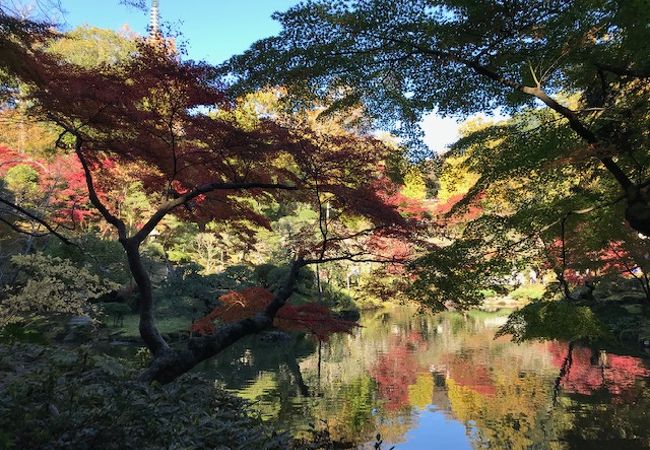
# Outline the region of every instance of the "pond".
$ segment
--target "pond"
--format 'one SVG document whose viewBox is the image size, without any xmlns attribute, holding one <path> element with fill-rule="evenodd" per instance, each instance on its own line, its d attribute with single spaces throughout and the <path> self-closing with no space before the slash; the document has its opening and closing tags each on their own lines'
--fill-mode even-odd
<svg viewBox="0 0 650 450">
<path fill-rule="evenodd" d="M 327 428 L 333 437 L 350 444 L 350 448 L 373 448 L 377 433 L 381 434 L 385 450 L 394 445 L 397 450 L 418 449 L 589 449 L 631 449 L 650 448 L 650 364 L 640 355 L 632 356 L 554 342 L 513 343 L 506 337 L 494 339 L 495 330 L 504 323 L 509 311 L 430 314 L 421 314 L 401 308 L 363 313 L 360 327 L 352 334 L 336 335 L 320 346 L 307 337 L 294 337 L 289 340 L 263 341 L 259 336 L 242 341 L 202 368 L 233 392 L 251 401 L 253 411 L 296 435 L 306 433 L 311 424 Z"/>
</svg>

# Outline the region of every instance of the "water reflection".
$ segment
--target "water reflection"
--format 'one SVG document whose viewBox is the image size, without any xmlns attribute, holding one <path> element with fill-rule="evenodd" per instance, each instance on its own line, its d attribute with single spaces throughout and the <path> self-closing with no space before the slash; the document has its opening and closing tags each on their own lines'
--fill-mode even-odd
<svg viewBox="0 0 650 450">
<path fill-rule="evenodd" d="M 650 371 L 645 361 L 635 356 L 620 355 L 554 342 L 513 344 L 506 338 L 493 339 L 495 331 L 508 312 L 428 315 L 396 309 L 363 315 L 361 328 L 351 335 L 336 335 L 319 350 L 318 344 L 307 338 L 295 336 L 288 340 L 262 341 L 255 337 L 243 342 L 204 368 L 234 392 L 254 402 L 254 409 L 262 416 L 299 435 L 307 430 L 310 423 L 325 421 L 333 437 L 362 448 L 371 448 L 377 431 L 389 445 L 396 445 L 398 450 L 431 448 L 452 449 L 474 448 L 513 449 L 650 448 L 650 384 Z"/>
</svg>

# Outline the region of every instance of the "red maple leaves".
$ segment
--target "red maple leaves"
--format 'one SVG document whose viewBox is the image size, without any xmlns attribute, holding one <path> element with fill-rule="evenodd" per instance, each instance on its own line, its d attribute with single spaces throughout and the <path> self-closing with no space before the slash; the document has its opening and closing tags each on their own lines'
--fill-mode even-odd
<svg viewBox="0 0 650 450">
<path fill-rule="evenodd" d="M 559 384 L 566 392 L 591 395 L 596 391 L 605 390 L 611 394 L 618 396 L 625 395 L 634 385 L 637 379 L 650 376 L 650 369 L 646 367 L 641 359 L 636 357 L 611 354 L 603 354 L 599 361 L 590 348 L 576 347 L 571 351 L 571 363 Z M 554 366 L 561 367 L 567 357 L 567 345 L 555 342 L 550 344 L 550 349 L 553 356 Z"/>
<path fill-rule="evenodd" d="M 276 327 L 285 331 L 294 331 L 311 333 L 320 340 L 325 340 L 334 333 L 347 332 L 358 326 L 355 322 L 342 319 L 333 314 L 326 306 L 314 303 L 309 303 L 300 305 L 286 304 L 277 312 L 273 323 Z M 273 301 L 274 295 L 266 289 L 255 287 L 230 292 L 219 297 L 221 304 L 204 317 L 194 322 L 191 327 L 191 331 L 200 335 L 210 335 L 216 331 L 215 322 L 218 320 L 225 323 L 233 323 L 243 319 L 249 318 L 263 312 L 268 305 Z"/>
<path fill-rule="evenodd" d="M 39 207 L 44 210 L 52 210 L 52 221 L 71 225 L 83 223 L 92 218 L 95 214 L 89 204 L 84 175 L 81 165 L 75 156 L 67 154 L 57 155 L 51 159 L 39 158 L 27 155 L 0 145 L 0 175 L 5 176 L 9 170 L 19 165 L 25 165 L 31 167 L 38 175 L 38 187 L 40 196 Z"/>
</svg>

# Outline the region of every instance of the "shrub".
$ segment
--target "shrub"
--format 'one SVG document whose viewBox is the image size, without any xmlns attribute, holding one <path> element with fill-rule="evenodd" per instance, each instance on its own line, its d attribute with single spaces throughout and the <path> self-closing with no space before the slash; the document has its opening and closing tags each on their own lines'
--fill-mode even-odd
<svg viewBox="0 0 650 450">
<path fill-rule="evenodd" d="M 33 345 L 0 346 L 0 448 L 94 449 L 122 449 L 127 448 L 150 449 L 166 448 L 171 449 L 201 448 L 222 449 L 285 449 L 291 446 L 287 436 L 274 433 L 270 428 L 245 413 L 246 404 L 205 380 L 195 376 L 186 376 L 166 386 L 144 384 L 136 381 L 137 368 L 119 359 L 92 353 L 85 346 L 73 351 Z"/>
<path fill-rule="evenodd" d="M 26 317 L 38 315 L 77 314 L 92 314 L 94 310 L 93 306 L 88 303 L 89 299 L 95 298 L 116 288 L 118 286 L 89 272 L 85 267 L 77 267 L 69 260 L 38 254 L 31 255 L 14 255 L 10 261 L 19 269 L 22 276 L 22 280 L 12 294 L 0 303 L 0 327 L 19 321 Z"/>
</svg>

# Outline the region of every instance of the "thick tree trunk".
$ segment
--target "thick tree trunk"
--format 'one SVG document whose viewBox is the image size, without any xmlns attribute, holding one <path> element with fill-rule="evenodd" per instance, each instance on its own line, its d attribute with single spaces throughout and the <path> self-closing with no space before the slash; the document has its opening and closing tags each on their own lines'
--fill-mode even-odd
<svg viewBox="0 0 650 450">
<path fill-rule="evenodd" d="M 174 350 L 169 349 L 155 357 L 151 364 L 140 377 L 140 381 L 157 382 L 163 384 L 169 383 L 190 370 L 203 361 L 214 356 L 243 337 L 252 334 L 258 333 L 270 327 L 273 321 L 264 314 L 258 314 L 257 316 L 223 327 L 214 336 L 200 337 L 191 339 L 186 349 Z"/>
<path fill-rule="evenodd" d="M 625 217 L 629 225 L 635 230 L 646 236 L 650 236 L 650 202 L 648 197 L 648 193 L 636 187 L 628 190 L 627 201 L 627 207 L 625 211 Z"/>
</svg>

